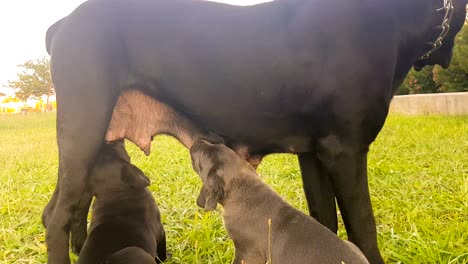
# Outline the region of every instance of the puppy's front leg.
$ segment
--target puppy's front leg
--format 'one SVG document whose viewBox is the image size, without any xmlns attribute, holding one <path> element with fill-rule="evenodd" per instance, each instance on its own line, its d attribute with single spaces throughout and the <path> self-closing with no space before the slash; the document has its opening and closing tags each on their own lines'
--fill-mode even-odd
<svg viewBox="0 0 468 264">
<path fill-rule="evenodd" d="M 235 257 L 232 263 L 233 264 L 246 264 L 246 263 L 241 257 L 240 258 L 236 252 Z"/>
<path fill-rule="evenodd" d="M 246 254 L 242 252 L 244 251 L 239 247 L 235 246 L 235 255 L 234 259 L 232 263 L 235 264 L 253 264 L 258 263 L 250 257 Z"/>
<path fill-rule="evenodd" d="M 165 234 L 164 234 L 161 239 L 162 240 L 157 241 L 157 252 L 156 263 L 161 263 L 167 260 L 168 256 L 167 257 L 166 240 Z"/>
</svg>

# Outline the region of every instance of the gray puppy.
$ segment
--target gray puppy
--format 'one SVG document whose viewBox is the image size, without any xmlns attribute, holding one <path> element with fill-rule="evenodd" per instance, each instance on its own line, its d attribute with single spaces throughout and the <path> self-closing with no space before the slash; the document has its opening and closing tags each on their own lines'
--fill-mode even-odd
<svg viewBox="0 0 468 264">
<path fill-rule="evenodd" d="M 301 264 L 315 263 L 358 264 L 369 263 L 361 252 L 354 244 L 342 240 L 314 219 L 294 208 L 286 202 L 260 179 L 253 168 L 238 156 L 234 151 L 222 144 L 212 144 L 203 140 L 198 140 L 191 148 L 192 165 L 203 181 L 203 186 L 197 201 L 197 205 L 209 211 L 215 209 L 219 202 L 224 208 L 223 218 L 225 226 L 230 236 L 233 240 L 236 248 L 234 264 L 253 264 L 278 263 Z"/>
<path fill-rule="evenodd" d="M 136 167 L 110 150 L 110 146 L 105 145 L 99 155 L 90 177 L 90 188 L 96 198 L 93 205 L 90 232 L 79 257 L 78 264 L 125 263 L 140 263 L 144 264 L 159 263 L 166 259 L 166 244 L 165 231 L 161 223 L 160 214 L 152 194 L 146 187 L 150 185 L 150 180 Z"/>
</svg>

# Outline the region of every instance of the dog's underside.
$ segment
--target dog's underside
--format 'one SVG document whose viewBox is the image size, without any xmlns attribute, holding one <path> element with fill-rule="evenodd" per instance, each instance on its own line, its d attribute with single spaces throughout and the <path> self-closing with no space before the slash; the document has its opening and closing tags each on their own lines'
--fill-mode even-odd
<svg viewBox="0 0 468 264">
<path fill-rule="evenodd" d="M 454 12 L 450 30 L 441 47 L 426 58 L 420 58 L 428 52 L 439 35 L 445 11 L 435 11 L 445 3 L 441 0 L 348 0 L 282 0 L 246 7 L 194 0 L 90 0 L 49 29 L 46 40 L 51 59 L 52 76 L 58 102 L 57 117 L 57 134 L 59 150 L 59 171 L 58 184 L 53 197 L 44 211 L 49 263 L 69 263 L 68 242 L 70 230 L 75 251 L 79 251 L 86 234 L 85 217 L 91 200 L 85 185 L 88 171 L 103 141 L 115 103 L 122 89 L 130 87 L 146 87 L 161 100 L 198 123 L 205 129 L 221 136 L 228 142 L 245 145 L 253 156 L 281 152 L 298 153 L 305 193 L 311 215 L 333 231 L 337 230 L 336 200 L 340 208 L 349 239 L 359 247 L 371 263 L 384 263 L 378 249 L 375 223 L 370 200 L 367 178 L 367 150 L 384 124 L 391 98 L 411 67 L 439 64 L 448 68 L 455 35 L 464 23 L 466 0 L 453 0 Z"/>
<path fill-rule="evenodd" d="M 199 139 L 204 139 L 214 143 L 224 143 L 224 140 L 218 136 L 206 131 L 193 121 L 166 104 L 138 89 L 130 89 L 122 92 L 119 97 L 114 108 L 111 120 L 105 138 L 106 141 L 111 142 L 127 139 L 136 144 L 146 155 L 150 155 L 151 145 L 154 136 L 162 134 L 171 135 L 182 143 L 186 148 L 190 149 L 194 142 Z M 258 155 L 252 156 L 245 145 L 236 144 L 232 146 L 236 152 L 242 159 L 246 160 L 255 168 L 259 165 L 263 157 L 262 155 Z"/>
</svg>

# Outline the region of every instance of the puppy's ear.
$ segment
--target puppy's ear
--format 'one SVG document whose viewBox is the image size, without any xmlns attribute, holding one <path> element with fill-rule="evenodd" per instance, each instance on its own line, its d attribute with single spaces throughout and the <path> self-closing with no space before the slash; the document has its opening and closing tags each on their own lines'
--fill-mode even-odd
<svg viewBox="0 0 468 264">
<path fill-rule="evenodd" d="M 150 179 L 139 169 L 135 166 L 130 164 L 126 164 L 122 167 L 122 171 L 121 178 L 122 176 L 122 181 L 130 187 L 133 188 L 144 188 L 149 186 L 150 184 Z"/>
<path fill-rule="evenodd" d="M 196 153 L 198 154 L 197 156 L 191 155 L 191 162 L 193 170 L 199 175 L 201 176 L 203 169 L 202 163 L 200 159 L 201 154 Z"/>
<path fill-rule="evenodd" d="M 217 203 L 223 199 L 224 195 L 223 184 L 224 186 L 223 180 L 218 176 L 208 176 L 203 186 L 197 199 L 197 205 L 202 208 L 203 208 L 207 211 L 212 211 L 216 209 Z"/>
<path fill-rule="evenodd" d="M 199 140 L 204 140 L 212 144 L 225 144 L 225 142 L 223 138 L 218 135 L 211 132 L 207 132 L 209 133 L 205 133 Z"/>
<path fill-rule="evenodd" d="M 201 164 L 202 162 L 202 157 L 204 153 L 204 148 L 203 150 L 204 142 L 205 141 L 198 139 L 192 146 L 190 149 L 190 152 L 192 167 L 198 175 L 199 174 L 200 174 L 202 170 L 203 169 Z"/>
</svg>

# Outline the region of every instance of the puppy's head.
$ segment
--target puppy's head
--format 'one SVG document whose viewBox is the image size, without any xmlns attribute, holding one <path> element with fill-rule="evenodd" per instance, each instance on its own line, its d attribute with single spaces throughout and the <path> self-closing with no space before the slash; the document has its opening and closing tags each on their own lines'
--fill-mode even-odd
<svg viewBox="0 0 468 264">
<path fill-rule="evenodd" d="M 90 189 L 95 196 L 97 197 L 108 194 L 126 192 L 136 190 L 141 190 L 150 185 L 150 180 L 141 170 L 124 159 L 110 146 L 104 145 L 95 162 L 90 174 Z"/>
<path fill-rule="evenodd" d="M 239 173 L 242 166 L 248 165 L 232 150 L 223 144 L 213 144 L 203 140 L 197 140 L 190 150 L 192 165 L 194 169 L 200 177 L 203 183 L 203 186 L 197 200 L 197 205 L 209 211 L 214 210 L 219 202 L 223 200 L 226 191 L 229 187 L 230 180 L 237 174 Z"/>
</svg>

